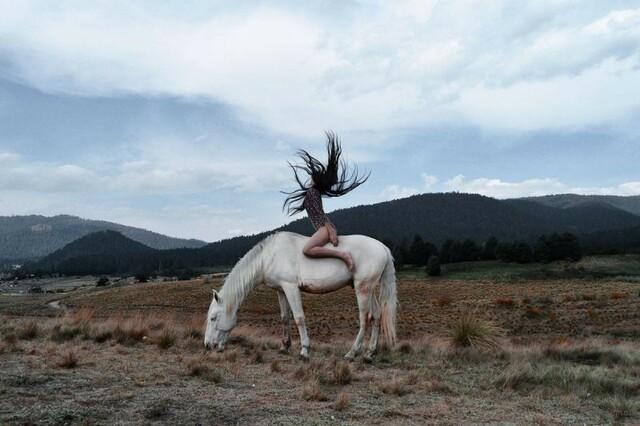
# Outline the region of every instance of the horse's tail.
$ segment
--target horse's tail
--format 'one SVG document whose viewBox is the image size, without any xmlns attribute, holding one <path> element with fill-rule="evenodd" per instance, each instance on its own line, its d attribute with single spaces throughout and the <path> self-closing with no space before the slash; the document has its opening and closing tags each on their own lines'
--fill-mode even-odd
<svg viewBox="0 0 640 426">
<path fill-rule="evenodd" d="M 396 341 L 396 313 L 397 307 L 396 280 L 395 269 L 392 255 L 389 249 L 385 247 L 387 254 L 387 259 L 386 264 L 381 276 L 379 302 L 381 311 L 380 322 L 380 328 L 383 340 L 388 345 L 393 346 Z"/>
</svg>

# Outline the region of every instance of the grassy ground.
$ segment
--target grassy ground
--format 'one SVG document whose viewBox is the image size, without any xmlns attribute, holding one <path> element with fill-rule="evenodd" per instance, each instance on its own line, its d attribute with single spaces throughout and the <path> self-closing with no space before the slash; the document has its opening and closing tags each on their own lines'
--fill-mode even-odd
<svg viewBox="0 0 640 426">
<path fill-rule="evenodd" d="M 493 322 L 505 330 L 509 336 L 530 338 L 606 336 L 620 338 L 640 338 L 640 283 L 614 280 L 547 280 L 532 281 L 518 280 L 512 281 L 429 279 L 414 279 L 401 275 L 398 286 L 400 309 L 398 320 L 398 333 L 401 338 L 412 338 L 427 333 L 442 336 L 446 333 L 451 323 L 467 312 L 475 312 L 479 317 Z M 109 289 L 72 293 L 60 300 L 69 307 L 92 309 L 99 318 L 122 313 L 169 313 L 178 317 L 195 314 L 204 315 L 211 299 L 211 289 L 220 287 L 222 282 L 218 279 L 207 282 L 196 280 L 191 282 L 158 284 L 154 283 L 132 285 L 113 290 Z M 358 314 L 354 292 L 350 287 L 325 295 L 304 295 L 303 302 L 311 337 L 316 341 L 330 341 L 337 337 L 353 338 L 358 324 Z M 280 331 L 279 307 L 275 291 L 259 286 L 240 308 L 239 323 L 273 332 Z M 21 315 L 29 312 L 15 303 L 8 311 L 18 310 Z"/>
<path fill-rule="evenodd" d="M 294 356 L 278 352 L 277 338 L 252 328 L 240 328 L 225 354 L 202 351 L 199 315 L 190 322 L 162 316 L 115 317 L 103 320 L 94 318 L 88 310 L 48 320 L 23 318 L 5 320 L 1 329 L 0 423 L 30 423 L 65 424 L 101 423 L 238 424 L 425 424 L 502 423 L 535 424 L 638 422 L 638 392 L 640 388 L 640 358 L 637 344 L 594 339 L 579 340 L 563 339 L 528 345 L 514 344 L 505 340 L 491 350 L 457 347 L 449 339 L 429 336 L 400 343 L 394 350 L 383 350 L 374 364 L 346 363 L 340 358 L 348 347 L 345 340 L 315 346 L 311 363 L 303 363 Z"/>
<path fill-rule="evenodd" d="M 280 327 L 277 298 L 273 291 L 258 287 L 243 304 L 232 340 L 223 355 L 202 350 L 202 326 L 212 289 L 223 284 L 220 279 L 164 283 L 133 284 L 114 288 L 81 289 L 68 293 L 0 297 L 0 424 L 106 424 L 119 423 L 212 424 L 597 424 L 640 423 L 640 282 L 633 274 L 637 258 L 586 258 L 580 268 L 605 271 L 606 277 L 524 279 L 532 267 L 491 264 L 457 265 L 460 275 L 452 271 L 440 278 L 423 277 L 418 270 L 400 272 L 398 284 L 400 344 L 381 352 L 373 364 L 341 361 L 357 330 L 357 309 L 352 288 L 325 295 L 305 295 L 303 300 L 312 342 L 312 360 L 308 364 L 278 350 Z M 50 307 L 50 301 L 59 301 L 61 309 Z M 499 272 L 508 278 L 491 279 Z"/>
<path fill-rule="evenodd" d="M 465 262 L 442 265 L 443 278 L 457 280 L 477 280 L 512 281 L 554 279 L 615 279 L 625 281 L 640 281 L 640 255 L 633 255 L 588 256 L 577 262 L 555 262 L 547 264 L 535 263 L 524 264 L 510 263 L 504 263 L 499 261 Z M 407 267 L 400 272 L 401 276 L 423 279 L 428 278 L 423 268 Z"/>
</svg>

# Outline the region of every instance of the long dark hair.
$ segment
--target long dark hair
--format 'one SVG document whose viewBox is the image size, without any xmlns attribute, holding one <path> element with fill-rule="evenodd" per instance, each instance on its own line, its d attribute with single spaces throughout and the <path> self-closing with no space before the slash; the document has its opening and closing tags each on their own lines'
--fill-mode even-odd
<svg viewBox="0 0 640 426">
<path fill-rule="evenodd" d="M 288 163 L 292 169 L 299 188 L 291 192 L 282 192 L 288 195 L 283 204 L 283 208 L 290 216 L 304 210 L 304 199 L 308 188 L 297 173 L 303 170 L 313 181 L 312 186 L 323 195 L 329 197 L 337 197 L 346 194 L 359 186 L 367 180 L 369 175 L 359 177 L 357 166 L 350 170 L 346 161 L 341 159 L 342 149 L 338 136 L 332 132 L 325 132 L 327 139 L 327 162 L 326 166 L 311 155 L 305 150 L 298 150 L 297 154 L 303 161 L 303 165 Z"/>
</svg>

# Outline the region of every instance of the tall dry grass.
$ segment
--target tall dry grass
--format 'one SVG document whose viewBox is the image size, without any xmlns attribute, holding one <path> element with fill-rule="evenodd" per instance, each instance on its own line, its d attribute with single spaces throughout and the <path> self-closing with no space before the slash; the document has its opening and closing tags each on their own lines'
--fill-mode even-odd
<svg viewBox="0 0 640 426">
<path fill-rule="evenodd" d="M 467 347 L 484 350 L 494 350 L 500 347 L 500 340 L 502 333 L 500 329 L 492 323 L 480 317 L 474 312 L 469 312 L 462 315 L 451 327 L 449 332 L 450 340 L 453 346 L 463 348 Z"/>
</svg>

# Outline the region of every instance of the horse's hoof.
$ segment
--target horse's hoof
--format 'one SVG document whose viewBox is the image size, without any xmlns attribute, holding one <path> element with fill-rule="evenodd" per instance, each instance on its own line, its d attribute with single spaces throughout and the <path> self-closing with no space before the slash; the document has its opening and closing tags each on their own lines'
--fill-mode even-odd
<svg viewBox="0 0 640 426">
<path fill-rule="evenodd" d="M 367 363 L 372 363 L 373 361 L 373 354 L 365 354 L 363 357 L 363 361 Z"/>
<path fill-rule="evenodd" d="M 353 362 L 355 359 L 355 357 L 349 354 L 346 354 L 344 357 L 345 360 L 349 362 Z"/>
<path fill-rule="evenodd" d="M 286 347 L 280 347 L 279 352 L 281 354 L 289 354 L 290 352 L 290 348 Z"/>
<path fill-rule="evenodd" d="M 308 362 L 309 361 L 309 357 L 308 355 L 300 354 L 299 355 L 299 359 L 304 362 Z"/>
</svg>

